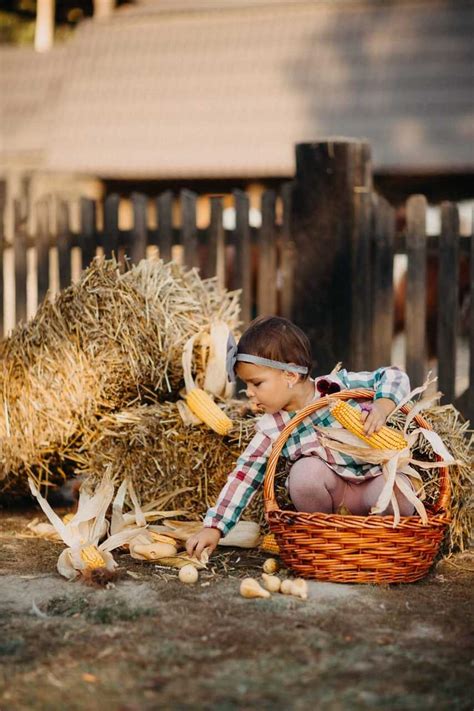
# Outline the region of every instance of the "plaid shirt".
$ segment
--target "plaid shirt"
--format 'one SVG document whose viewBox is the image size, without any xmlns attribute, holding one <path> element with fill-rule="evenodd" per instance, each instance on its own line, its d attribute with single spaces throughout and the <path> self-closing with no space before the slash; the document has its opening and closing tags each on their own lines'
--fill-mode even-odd
<svg viewBox="0 0 474 711">
<path fill-rule="evenodd" d="M 214 507 L 210 508 L 205 517 L 204 526 L 218 528 L 225 536 L 237 522 L 264 479 L 267 461 L 273 444 L 280 433 L 296 413 L 281 410 L 273 414 L 266 414 L 257 420 L 256 433 L 243 453 L 238 459 L 234 470 L 230 473 Z M 350 456 L 324 448 L 320 443 L 315 426 L 330 427 L 336 422 L 328 408 L 323 408 L 304 419 L 289 436 L 282 450 L 282 456 L 293 462 L 304 456 L 318 456 L 337 474 L 346 479 L 361 481 L 365 478 L 379 475 L 381 471 L 378 465 L 362 464 Z M 349 372 L 342 370 L 335 374 L 320 377 L 315 380 L 315 399 L 322 397 L 317 387 L 318 381 L 324 379 L 337 385 L 342 389 L 369 388 L 375 390 L 375 398 L 390 398 L 397 404 L 410 392 L 409 377 L 397 367 L 387 367 L 371 372 Z M 359 408 L 359 402 L 348 401 Z"/>
</svg>

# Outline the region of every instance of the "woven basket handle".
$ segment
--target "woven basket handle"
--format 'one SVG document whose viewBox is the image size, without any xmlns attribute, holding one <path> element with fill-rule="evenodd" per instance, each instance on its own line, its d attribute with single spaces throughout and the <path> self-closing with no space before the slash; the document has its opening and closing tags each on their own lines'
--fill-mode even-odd
<svg viewBox="0 0 474 711">
<path fill-rule="evenodd" d="M 271 511 L 278 511 L 279 507 L 275 497 L 274 480 L 278 460 L 284 445 L 292 431 L 309 415 L 328 406 L 333 399 L 347 400 L 351 399 L 360 400 L 374 399 L 374 391 L 369 389 L 354 389 L 352 390 L 344 390 L 319 399 L 311 403 L 298 412 L 282 431 L 274 444 L 268 462 L 264 482 L 264 506 L 267 513 Z M 439 468 L 439 488 L 438 499 L 433 505 L 433 511 L 437 512 L 447 510 L 450 492 L 448 467 Z M 418 425 L 429 430 L 433 428 L 419 415 L 416 415 L 415 419 Z M 400 409 L 405 415 L 411 408 L 405 405 Z M 436 459 L 441 459 L 437 455 Z"/>
</svg>

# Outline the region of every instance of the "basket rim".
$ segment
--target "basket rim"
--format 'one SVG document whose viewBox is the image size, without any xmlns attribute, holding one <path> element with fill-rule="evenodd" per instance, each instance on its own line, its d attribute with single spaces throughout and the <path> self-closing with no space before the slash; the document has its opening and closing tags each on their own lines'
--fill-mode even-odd
<svg viewBox="0 0 474 711">
<path fill-rule="evenodd" d="M 317 399 L 300 410 L 296 414 L 285 427 L 273 444 L 267 464 L 264 480 L 263 489 L 264 507 L 266 515 L 271 519 L 271 514 L 277 512 L 283 514 L 305 514 L 311 516 L 337 517 L 343 519 L 356 519 L 361 522 L 367 519 L 374 521 L 379 519 L 392 525 L 393 516 L 372 515 L 360 516 L 352 515 L 324 514 L 320 512 L 313 512 L 287 511 L 280 509 L 275 497 L 275 474 L 278 461 L 283 447 L 292 431 L 308 416 L 314 412 L 328 406 L 330 402 L 336 399 L 351 400 L 374 399 L 375 393 L 372 389 L 348 389 Z M 448 467 L 440 467 L 438 471 L 439 475 L 439 490 L 437 500 L 430 506 L 431 514 L 438 515 L 449 514 L 448 509 L 450 494 L 450 484 Z M 418 413 L 414 418 L 418 425 L 432 431 L 431 425 Z M 417 514 L 410 516 L 402 516 L 400 520 L 411 519 L 420 520 Z M 411 406 L 403 405 L 400 410 L 406 414 L 410 411 Z M 437 461 L 442 459 L 436 455 Z"/>
</svg>

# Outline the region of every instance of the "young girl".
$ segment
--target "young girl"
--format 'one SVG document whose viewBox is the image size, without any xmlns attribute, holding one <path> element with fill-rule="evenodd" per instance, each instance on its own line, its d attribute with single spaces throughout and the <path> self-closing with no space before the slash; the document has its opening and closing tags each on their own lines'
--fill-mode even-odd
<svg viewBox="0 0 474 711">
<path fill-rule="evenodd" d="M 343 389 L 370 388 L 376 392 L 372 403 L 349 402 L 361 409 L 365 433 L 369 435 L 379 430 L 395 407 L 410 392 L 408 376 L 396 367 L 380 368 L 373 372 L 350 373 L 344 370 L 312 380 L 309 376 L 312 360 L 309 340 L 299 328 L 286 319 L 277 317 L 262 317 L 252 322 L 240 339 L 235 360 L 237 376 L 247 385 L 247 395 L 252 403 L 265 413 L 257 422 L 255 435 L 237 462 L 215 504 L 206 514 L 202 530 L 187 540 L 187 553 L 199 557 L 206 547 L 211 554 L 221 537 L 229 532 L 263 481 L 267 462 L 273 443 L 295 413 L 314 400 Z M 282 449 L 282 455 L 293 462 L 287 482 L 288 492 L 295 507 L 298 511 L 333 513 L 343 506 L 355 515 L 368 515 L 382 490 L 384 482 L 379 465 L 358 463 L 348 455 L 332 451 L 322 446 L 314 426 L 328 427 L 335 422 L 327 407 L 308 416 L 291 434 Z M 413 514 L 414 506 L 400 493 L 396 493 L 402 516 Z M 383 513 L 387 515 L 394 513 L 391 504 Z"/>
</svg>

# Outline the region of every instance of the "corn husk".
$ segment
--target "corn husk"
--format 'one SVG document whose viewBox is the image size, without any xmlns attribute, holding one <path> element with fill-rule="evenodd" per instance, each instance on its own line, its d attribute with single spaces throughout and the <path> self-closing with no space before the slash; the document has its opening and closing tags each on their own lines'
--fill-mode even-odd
<svg viewBox="0 0 474 711">
<path fill-rule="evenodd" d="M 252 521 L 238 521 L 237 523 L 228 534 L 220 539 L 218 543 L 219 546 L 228 546 L 246 548 L 254 548 L 258 546 L 260 542 L 260 525 Z M 202 528 L 202 523 L 193 521 L 179 521 L 169 520 L 160 526 L 149 526 L 150 531 L 160 533 L 167 534 L 179 542 L 186 542 L 193 535 L 199 532 Z"/>
</svg>

